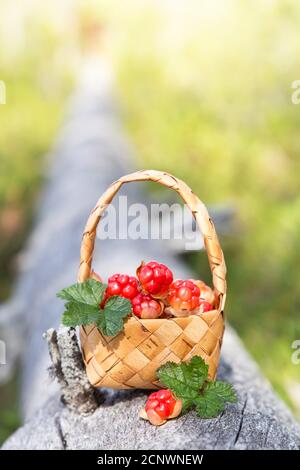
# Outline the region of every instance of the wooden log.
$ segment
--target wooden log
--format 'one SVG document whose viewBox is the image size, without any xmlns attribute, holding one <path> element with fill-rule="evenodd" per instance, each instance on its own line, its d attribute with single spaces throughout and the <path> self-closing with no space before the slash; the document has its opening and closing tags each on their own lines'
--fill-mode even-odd
<svg viewBox="0 0 300 470">
<path fill-rule="evenodd" d="M 2 449 L 102 449 L 106 450 L 121 449 L 166 449 L 185 449 L 189 450 L 210 449 L 300 449 L 300 428 L 282 402 L 278 399 L 265 379 L 261 376 L 256 365 L 246 352 L 236 334 L 228 326 L 224 341 L 223 354 L 218 377 L 233 383 L 238 393 L 238 403 L 230 406 L 216 419 L 202 420 L 192 413 L 170 421 L 158 429 L 138 417 L 139 411 L 144 404 L 147 394 L 143 391 L 126 391 L 112 392 L 106 391 L 103 403 L 91 415 L 83 416 L 62 405 L 59 393 L 54 394 L 32 417 L 28 422 L 6 441 Z M 68 335 L 65 327 L 58 335 Z M 68 347 L 73 351 L 74 345 L 67 340 Z"/>
</svg>

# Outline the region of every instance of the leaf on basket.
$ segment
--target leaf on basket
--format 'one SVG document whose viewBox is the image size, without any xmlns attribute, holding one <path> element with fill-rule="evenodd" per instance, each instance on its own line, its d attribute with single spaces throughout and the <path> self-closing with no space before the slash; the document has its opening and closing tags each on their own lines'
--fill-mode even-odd
<svg viewBox="0 0 300 470">
<path fill-rule="evenodd" d="M 62 317 L 62 323 L 66 326 L 75 327 L 81 325 L 85 325 L 95 323 L 105 336 L 114 336 L 123 329 L 124 321 L 125 317 L 131 312 L 132 306 L 129 300 L 119 296 L 110 297 L 106 302 L 104 308 L 100 307 L 104 297 L 105 292 L 107 285 L 93 279 L 89 279 L 81 283 L 74 284 L 60 291 L 57 295 L 61 299 L 66 300 L 65 306 L 65 310 Z"/>
<path fill-rule="evenodd" d="M 124 322 L 124 318 L 131 312 L 132 306 L 129 300 L 119 296 L 112 296 L 106 301 L 104 309 L 101 310 L 96 322 L 97 326 L 101 329 L 102 333 L 107 336 L 114 336 L 118 333 L 123 329 Z"/>
<path fill-rule="evenodd" d="M 65 304 L 65 312 L 63 313 L 62 322 L 65 326 L 74 327 L 81 325 L 85 325 L 96 322 L 100 314 L 99 307 L 73 301 L 71 301 Z"/>
<path fill-rule="evenodd" d="M 103 299 L 104 293 L 106 289 L 106 285 L 100 282 L 93 279 L 89 279 L 81 283 L 77 283 L 70 286 L 60 291 L 57 295 L 60 298 L 64 300 L 77 302 L 90 305 L 97 306 L 100 304 Z"/>
<path fill-rule="evenodd" d="M 200 356 L 194 356 L 189 362 L 177 364 L 172 362 L 169 362 L 159 368 L 157 372 L 160 382 L 166 387 L 171 389 L 174 394 L 177 398 L 182 400 L 183 410 L 185 411 L 191 408 L 195 408 L 199 416 L 203 418 L 209 418 L 216 417 L 220 412 L 224 410 L 227 402 L 236 402 L 236 393 L 231 385 L 220 381 L 208 382 L 208 366 Z"/>
</svg>

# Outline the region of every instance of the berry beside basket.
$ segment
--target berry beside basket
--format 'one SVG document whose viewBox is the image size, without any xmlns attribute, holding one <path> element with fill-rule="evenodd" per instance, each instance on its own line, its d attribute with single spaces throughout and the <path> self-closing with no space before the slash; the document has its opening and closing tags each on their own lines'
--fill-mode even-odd
<svg viewBox="0 0 300 470">
<path fill-rule="evenodd" d="M 216 307 L 212 310 L 182 317 L 143 319 L 133 315 L 125 321 L 123 330 L 114 337 L 106 336 L 93 324 L 80 326 L 80 337 L 82 352 L 88 378 L 93 386 L 120 389 L 132 389 L 137 388 L 150 389 L 161 388 L 156 372 L 159 367 L 169 361 L 177 363 L 187 361 L 194 356 L 201 356 L 208 365 L 208 375 L 211 380 L 215 378 L 218 366 L 224 329 L 224 318 L 223 314 L 226 296 L 226 268 L 224 258 L 213 223 L 204 205 L 184 182 L 167 173 L 153 170 L 143 170 L 122 177 L 111 185 L 100 198 L 90 215 L 84 230 L 81 247 L 78 281 L 83 282 L 91 277 L 92 269 L 92 260 L 97 226 L 107 206 L 124 183 L 143 181 L 154 181 L 176 191 L 191 211 L 202 234 L 208 257 L 216 299 Z"/>
</svg>

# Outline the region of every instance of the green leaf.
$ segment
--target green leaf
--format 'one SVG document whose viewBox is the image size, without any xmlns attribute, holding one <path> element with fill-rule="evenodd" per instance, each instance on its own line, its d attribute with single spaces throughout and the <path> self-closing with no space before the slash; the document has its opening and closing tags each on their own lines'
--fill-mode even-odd
<svg viewBox="0 0 300 470">
<path fill-rule="evenodd" d="M 97 325 L 104 335 L 109 336 L 114 336 L 122 330 L 124 324 L 124 320 L 132 310 L 132 306 L 129 300 L 119 296 L 111 296 L 107 301 L 103 310 L 100 311 L 100 314 L 96 322 Z"/>
<path fill-rule="evenodd" d="M 201 394 L 197 397 L 195 401 L 196 411 L 199 416 L 203 418 L 212 418 L 217 416 L 220 412 L 224 411 L 226 403 L 229 402 L 234 403 L 237 399 L 236 394 L 233 388 L 230 384 L 220 381 L 216 381 L 212 382 L 207 382 Z"/>
<path fill-rule="evenodd" d="M 96 322 L 100 314 L 100 310 L 98 305 L 96 306 L 86 304 L 73 301 L 65 303 L 65 311 L 62 317 L 62 323 L 66 326 L 71 326 L 75 327 L 80 325 L 84 325 Z"/>
<path fill-rule="evenodd" d="M 75 301 L 81 303 L 95 306 L 99 306 L 99 305 L 103 299 L 104 293 L 107 286 L 100 282 L 93 279 L 89 279 L 81 283 L 77 283 L 70 286 L 60 291 L 57 295 L 60 298 L 69 301 Z"/>
<path fill-rule="evenodd" d="M 169 362 L 159 368 L 157 372 L 160 382 L 168 388 L 170 388 L 176 397 L 181 399 L 183 404 L 183 412 L 195 407 L 199 416 L 205 418 L 209 418 L 217 416 L 220 412 L 224 410 L 226 402 L 236 402 L 236 393 L 231 385 L 221 381 L 211 382 L 207 381 L 208 375 L 208 366 L 200 356 L 195 356 L 187 363 L 182 363 L 178 364 Z"/>
<path fill-rule="evenodd" d="M 201 388 L 205 382 L 208 374 L 208 367 L 200 356 L 194 356 L 189 363 L 182 363 L 178 364 L 171 362 L 169 362 L 159 368 L 157 373 L 160 381 L 162 383 L 173 391 L 177 398 L 183 399 L 183 408 L 185 409 L 189 407 L 189 402 L 194 400 L 199 394 Z"/>
<path fill-rule="evenodd" d="M 99 327 L 106 336 L 114 336 L 123 329 L 124 322 L 124 318 L 131 312 L 132 308 L 131 302 L 127 299 L 118 296 L 114 296 L 108 299 L 103 310 L 100 307 L 107 286 L 104 284 L 93 279 L 89 279 L 81 283 L 74 284 L 60 291 L 57 296 L 67 301 L 65 305 L 65 311 L 62 318 L 62 323 L 67 326 L 76 326 L 94 323 Z"/>
</svg>

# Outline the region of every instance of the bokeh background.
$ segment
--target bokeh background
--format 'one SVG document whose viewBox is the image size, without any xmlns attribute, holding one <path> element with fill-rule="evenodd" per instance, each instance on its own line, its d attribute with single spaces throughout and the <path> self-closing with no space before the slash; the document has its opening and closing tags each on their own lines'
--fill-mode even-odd
<svg viewBox="0 0 300 470">
<path fill-rule="evenodd" d="M 20 254 L 32 225 L 35 205 L 43 184 L 48 152 L 61 124 L 68 98 L 76 86 L 76 79 L 85 56 L 91 54 L 110 62 L 115 79 L 115 92 L 121 108 L 123 123 L 137 155 L 139 167 L 167 170 L 184 179 L 207 204 L 223 204 L 233 209 L 237 219 L 235 231 L 222 239 L 229 272 L 229 294 L 226 315 L 277 391 L 300 418 L 300 367 L 291 362 L 292 342 L 300 337 L 299 309 L 300 305 L 300 190 L 300 106 L 292 103 L 292 82 L 300 78 L 300 4 L 298 0 L 253 0 L 249 2 L 238 0 L 111 0 L 107 1 L 47 0 L 0 0 L 0 78 L 7 86 L 7 103 L 0 106 L 0 299 L 5 302 L 10 297 L 21 260 Z M 18 425 L 17 389 L 18 377 L 18 373 L 0 390 L 0 442 Z M 205 254 L 191 254 L 186 261 L 195 266 L 206 266 Z"/>
</svg>

